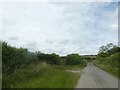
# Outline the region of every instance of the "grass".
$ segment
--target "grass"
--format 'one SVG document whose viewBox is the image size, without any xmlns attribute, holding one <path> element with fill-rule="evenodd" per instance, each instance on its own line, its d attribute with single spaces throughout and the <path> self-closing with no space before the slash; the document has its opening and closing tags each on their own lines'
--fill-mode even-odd
<svg viewBox="0 0 120 90">
<path fill-rule="evenodd" d="M 83 66 L 79 65 L 67 65 L 61 68 L 64 68 L 62 69 L 69 70 L 80 70 L 84 68 Z"/>
<path fill-rule="evenodd" d="M 66 72 L 65 69 L 77 69 L 81 67 L 79 66 L 66 66 L 64 67 L 52 65 L 44 64 L 44 65 L 41 63 L 37 63 L 39 64 L 33 64 L 26 66 L 25 66 L 20 69 L 16 69 L 14 73 L 9 74 L 9 75 L 4 73 L 3 76 L 3 88 L 10 88 L 8 87 L 15 88 L 74 88 L 77 83 L 78 80 L 80 76 L 80 73 L 78 73 Z"/>
<path fill-rule="evenodd" d="M 116 77 L 120 79 L 120 75 L 117 73 L 119 72 L 118 68 L 116 68 L 104 65 L 104 64 L 99 63 L 95 61 L 94 62 L 95 65 L 103 70 L 104 70 Z"/>
</svg>

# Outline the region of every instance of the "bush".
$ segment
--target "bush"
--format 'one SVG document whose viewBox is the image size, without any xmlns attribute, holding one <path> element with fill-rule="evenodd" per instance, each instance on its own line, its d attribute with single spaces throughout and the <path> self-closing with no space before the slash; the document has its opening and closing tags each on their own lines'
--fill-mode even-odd
<svg viewBox="0 0 120 90">
<path fill-rule="evenodd" d="M 39 52 L 36 53 L 39 60 L 50 64 L 56 64 L 56 65 L 60 64 L 60 59 L 59 55 L 58 55 L 54 53 L 50 54 L 46 54 Z"/>
<path fill-rule="evenodd" d="M 34 61 L 34 64 L 37 60 L 37 57 L 34 53 L 30 52 L 26 49 L 22 48 L 17 48 L 9 45 L 5 42 L 2 42 L 2 57 L 3 71 L 3 72 L 7 71 L 5 72 L 14 72 L 15 67 L 19 68 L 22 64 L 26 64 L 33 63 Z"/>
<path fill-rule="evenodd" d="M 50 54 L 46 54 L 46 59 L 47 63 L 52 64 L 58 64 L 56 65 L 60 64 L 60 59 L 59 55 L 57 55 L 54 53 Z"/>
<path fill-rule="evenodd" d="M 118 70 L 120 69 L 118 69 L 120 66 L 119 62 L 120 64 L 120 47 L 115 46 L 117 45 L 112 45 L 112 47 L 111 48 L 107 48 L 104 53 L 103 47 L 102 49 L 101 47 L 97 57 L 95 64 L 98 66 L 103 67 L 101 68 L 113 74 L 114 75 L 120 77 L 116 74 L 118 74 Z M 107 47 L 111 44 L 106 44 L 108 45 L 104 47 Z"/>
<path fill-rule="evenodd" d="M 67 54 L 67 58 L 66 56 L 67 60 L 66 64 L 69 65 L 76 65 L 81 64 L 82 65 L 86 65 L 86 62 L 81 58 L 83 57 L 79 56 L 79 54 L 69 54 L 68 56 Z"/>
</svg>

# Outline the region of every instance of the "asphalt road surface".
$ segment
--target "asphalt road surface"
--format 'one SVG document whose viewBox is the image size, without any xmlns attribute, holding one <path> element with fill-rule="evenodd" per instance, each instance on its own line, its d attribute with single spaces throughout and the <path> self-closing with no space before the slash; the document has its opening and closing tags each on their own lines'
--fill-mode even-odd
<svg viewBox="0 0 120 90">
<path fill-rule="evenodd" d="M 82 72 L 81 70 L 81 76 L 79 80 L 78 79 L 78 83 L 76 87 L 74 88 L 118 88 L 118 79 L 110 74 L 102 70 L 95 66 L 91 63 L 90 62 L 87 66 L 87 67 L 84 68 Z"/>
</svg>

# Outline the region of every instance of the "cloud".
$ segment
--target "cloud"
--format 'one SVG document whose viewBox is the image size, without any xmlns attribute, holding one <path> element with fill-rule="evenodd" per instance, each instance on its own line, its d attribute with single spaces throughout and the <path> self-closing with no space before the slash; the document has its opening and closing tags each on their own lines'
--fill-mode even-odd
<svg viewBox="0 0 120 90">
<path fill-rule="evenodd" d="M 2 6 L 2 39 L 5 40 L 18 47 L 23 47 L 27 48 L 32 51 L 40 50 L 41 51 L 47 53 L 56 53 L 62 55 L 71 54 L 69 53 L 90 54 L 96 54 L 100 46 L 111 42 L 115 44 L 117 44 L 118 39 L 117 37 L 118 33 L 117 24 L 118 15 L 117 8 L 117 3 L 99 2 L 90 2 L 84 3 L 86 2 L 76 3 L 57 3 L 47 2 L 45 3 L 3 3 Z"/>
<path fill-rule="evenodd" d="M 12 40 L 17 41 L 19 38 L 16 36 L 12 36 L 14 37 L 10 37 L 9 40 Z"/>
<path fill-rule="evenodd" d="M 67 44 L 71 41 L 67 40 L 62 40 L 64 41 L 60 41 L 59 44 Z"/>
<path fill-rule="evenodd" d="M 28 43 L 23 47 L 29 48 L 28 49 L 31 51 L 35 51 L 39 48 L 37 48 L 37 43 L 33 41 Z"/>
</svg>

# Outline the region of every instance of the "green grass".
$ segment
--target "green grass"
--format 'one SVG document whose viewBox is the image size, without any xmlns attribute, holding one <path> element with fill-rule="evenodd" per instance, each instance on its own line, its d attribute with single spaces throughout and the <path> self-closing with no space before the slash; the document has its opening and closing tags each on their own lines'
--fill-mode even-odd
<svg viewBox="0 0 120 90">
<path fill-rule="evenodd" d="M 15 88 L 71 88 L 75 87 L 80 76 L 80 73 L 78 73 L 66 72 L 65 69 L 80 68 L 80 66 L 65 66 L 65 67 L 50 65 L 46 64 L 44 65 L 41 63 L 37 63 L 39 64 L 30 64 L 32 65 L 25 66 L 20 69 L 16 69 L 14 73 L 10 74 L 9 75 L 4 73 L 3 76 L 3 88 L 10 88 L 8 87 Z"/>
<path fill-rule="evenodd" d="M 67 65 L 61 68 L 64 68 L 62 69 L 69 70 L 80 70 L 84 68 L 83 66 L 79 65 Z"/>
<path fill-rule="evenodd" d="M 94 64 L 98 67 L 101 68 L 101 69 L 106 71 L 118 78 L 120 79 L 120 75 L 118 73 L 119 69 L 118 71 L 118 68 L 116 68 L 102 64 L 95 61 L 94 60 Z"/>
</svg>

